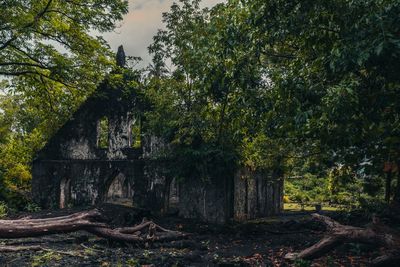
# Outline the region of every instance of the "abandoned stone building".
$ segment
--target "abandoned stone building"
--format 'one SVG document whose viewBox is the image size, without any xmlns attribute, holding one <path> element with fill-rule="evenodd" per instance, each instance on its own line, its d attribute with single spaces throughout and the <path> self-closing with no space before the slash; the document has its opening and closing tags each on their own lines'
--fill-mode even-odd
<svg viewBox="0 0 400 267">
<path fill-rule="evenodd" d="M 123 91 L 112 88 L 106 78 L 91 97 L 78 109 L 69 121 L 65 123 L 38 154 L 33 163 L 32 195 L 35 201 L 45 208 L 62 208 L 81 205 L 96 205 L 108 202 L 133 205 L 135 207 L 147 209 L 155 213 L 166 213 L 173 205 L 182 217 L 193 218 L 216 223 L 223 223 L 231 219 L 242 220 L 268 216 L 280 212 L 282 208 L 283 184 L 280 172 L 252 172 L 242 167 L 228 177 L 219 177 L 206 181 L 187 177 L 179 182 L 163 175 L 161 169 L 168 168 L 168 162 L 157 162 L 152 156 L 162 144 L 158 138 L 140 132 L 140 120 L 141 108 L 135 97 L 123 97 Z M 120 47 L 116 62 L 123 68 L 125 62 L 124 51 Z"/>
</svg>

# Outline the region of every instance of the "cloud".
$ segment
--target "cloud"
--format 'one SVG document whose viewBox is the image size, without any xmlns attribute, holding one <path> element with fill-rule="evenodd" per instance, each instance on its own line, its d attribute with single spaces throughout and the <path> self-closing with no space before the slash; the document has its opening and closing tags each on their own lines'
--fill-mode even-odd
<svg viewBox="0 0 400 267">
<path fill-rule="evenodd" d="M 168 11 L 173 2 L 177 2 L 177 0 L 129 0 L 129 12 L 125 17 L 120 27 L 113 32 L 104 34 L 104 38 L 108 41 L 112 49 L 116 51 L 118 46 L 122 44 L 124 46 L 126 54 L 132 56 L 139 56 L 143 58 L 142 66 L 146 66 L 151 60 L 146 48 L 151 44 L 153 36 L 157 33 L 158 29 L 163 28 L 162 19 L 162 13 Z M 218 3 L 224 2 L 224 0 L 203 0 L 203 6 L 212 6 Z"/>
</svg>

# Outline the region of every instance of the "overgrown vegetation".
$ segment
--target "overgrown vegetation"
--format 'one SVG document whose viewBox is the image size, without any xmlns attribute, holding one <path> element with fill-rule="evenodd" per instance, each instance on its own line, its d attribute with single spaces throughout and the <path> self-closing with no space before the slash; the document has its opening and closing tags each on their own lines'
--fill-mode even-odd
<svg viewBox="0 0 400 267">
<path fill-rule="evenodd" d="M 400 105 L 397 97 L 400 89 L 398 77 L 400 46 L 398 19 L 396 15 L 400 8 L 398 1 L 257 1 L 232 0 L 211 9 L 199 9 L 199 1 L 184 1 L 173 5 L 169 13 L 164 14 L 165 30 L 159 31 L 149 49 L 154 58 L 145 81 L 147 93 L 153 107 L 147 114 L 147 129 L 169 141 L 174 160 L 178 163 L 174 172 L 177 176 L 190 176 L 185 172 L 192 171 L 206 178 L 212 172 L 240 164 L 252 169 L 281 169 L 287 179 L 286 196 L 293 201 L 317 203 L 325 202 L 359 208 L 383 202 L 384 186 L 387 174 L 383 169 L 384 162 L 389 162 L 395 166 L 399 158 Z M 398 188 L 396 192 L 387 190 L 387 200 L 399 200 L 399 179 L 390 181 Z M 394 166 L 390 172 L 399 175 Z M 167 67 L 167 62 L 172 62 L 172 67 Z"/>
<path fill-rule="evenodd" d="M 239 166 L 253 169 L 280 169 L 286 179 L 286 199 L 302 203 L 327 203 L 366 208 L 382 203 L 386 192 L 386 202 L 400 200 L 399 172 L 400 146 L 399 59 L 400 53 L 399 20 L 400 2 L 391 0 L 335 1 L 231 0 L 210 9 L 201 9 L 198 1 L 183 0 L 171 6 L 170 12 L 164 14 L 165 29 L 158 32 L 149 48 L 153 61 L 147 69 L 133 73 L 139 76 L 126 88 L 141 88 L 147 110 L 139 129 L 160 137 L 167 142 L 169 151 L 158 156 L 173 159 L 170 172 L 177 178 L 196 177 L 206 179 L 224 174 Z M 0 17 L 4 25 L 0 29 L 0 72 L 2 76 L 0 106 L 0 200 L 5 201 L 10 208 L 29 209 L 30 165 L 35 154 L 94 89 L 105 73 L 113 68 L 111 53 L 103 39 L 88 34 L 93 30 L 103 32 L 111 30 L 127 11 L 127 1 L 42 1 L 7 1 L 0 5 Z M 117 86 L 123 79 L 114 73 L 110 76 Z M 388 183 L 397 189 L 389 191 Z M 69 52 L 61 53 L 60 45 Z M 132 145 L 141 143 L 138 137 Z M 17 11 L 9 16 L 10 9 Z"/>
<path fill-rule="evenodd" d="M 127 12 L 128 4 L 126 0 L 106 1 L 73 1 L 51 0 L 17 1 L 3 1 L 0 5 L 0 170 L 0 200 L 6 200 L 11 208 L 23 209 L 28 205 L 30 198 L 30 166 L 35 154 L 96 87 L 113 65 L 113 54 L 102 37 L 91 35 L 95 31 L 101 33 L 115 29 L 115 24 Z"/>
</svg>

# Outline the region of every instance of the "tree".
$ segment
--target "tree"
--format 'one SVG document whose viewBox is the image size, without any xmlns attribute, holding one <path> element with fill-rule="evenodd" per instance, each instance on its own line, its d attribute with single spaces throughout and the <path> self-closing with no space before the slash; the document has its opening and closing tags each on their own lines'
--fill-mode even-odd
<svg viewBox="0 0 400 267">
<path fill-rule="evenodd" d="M 93 76 L 102 74 L 93 72 L 108 64 L 106 55 L 108 54 L 107 45 L 101 37 L 92 37 L 88 32 L 93 31 L 103 32 L 114 29 L 115 22 L 122 19 L 122 15 L 127 12 L 127 1 L 120 0 L 116 1 L 87 1 L 69 0 L 65 1 L 51 0 L 23 1 L 3 1 L 0 5 L 0 17 L 2 22 L 0 38 L 0 75 L 13 76 L 35 77 L 39 80 L 60 82 L 68 87 L 78 85 L 82 87 L 86 83 L 93 83 Z M 76 78 L 87 78 L 81 81 Z"/>
<path fill-rule="evenodd" d="M 269 167 L 273 165 L 293 167 L 296 158 L 312 158 L 326 167 L 325 173 L 339 164 L 344 164 L 359 178 L 370 181 L 369 177 L 382 176 L 383 163 L 389 159 L 393 162 L 399 158 L 400 139 L 399 124 L 400 105 L 398 99 L 400 88 L 398 75 L 400 46 L 398 15 L 400 3 L 392 0 L 368 1 L 288 1 L 278 0 L 264 1 L 258 0 L 246 1 L 232 0 L 211 9 L 199 10 L 198 1 L 187 1 L 172 5 L 170 13 L 165 14 L 166 31 L 160 31 L 150 49 L 154 56 L 153 73 L 157 73 L 149 91 L 152 95 L 156 109 L 148 114 L 152 124 L 168 134 L 175 144 L 190 144 L 193 149 L 195 143 L 212 144 L 222 151 L 230 151 L 236 159 L 253 168 Z M 171 73 L 165 74 L 165 64 L 172 61 Z M 173 115 L 161 116 L 164 110 L 171 110 Z"/>
<path fill-rule="evenodd" d="M 400 105 L 398 98 L 400 91 L 400 82 L 397 74 L 400 69 L 399 61 L 400 47 L 398 16 L 400 5 L 399 1 L 290 1 L 255 1 L 249 3 L 251 10 L 261 10 L 254 15 L 255 38 L 264 40 L 262 54 L 265 55 L 263 63 L 268 71 L 276 101 L 274 107 L 279 115 L 291 122 L 289 132 L 299 140 L 309 140 L 320 143 L 325 150 L 330 152 L 334 161 L 344 163 L 358 172 L 370 164 L 369 174 L 382 174 L 383 163 L 388 160 L 395 161 L 399 156 L 400 141 L 399 136 L 399 123 Z"/>
<path fill-rule="evenodd" d="M 148 48 L 154 58 L 150 73 L 147 93 L 155 109 L 147 113 L 147 123 L 153 132 L 162 136 L 172 145 L 172 152 L 176 157 L 177 167 L 206 176 L 220 167 L 233 166 L 240 161 L 241 151 L 245 136 L 255 137 L 259 132 L 265 93 L 258 61 L 257 47 L 250 42 L 250 26 L 246 22 L 249 11 L 236 12 L 237 0 L 226 5 L 220 4 L 211 9 L 199 9 L 199 1 L 180 1 L 180 4 L 173 4 L 169 13 L 164 14 L 165 30 L 160 31 L 154 38 L 154 43 Z M 171 62 L 173 66 L 167 69 L 165 62 Z M 177 159 L 185 160 L 184 164 Z"/>
<path fill-rule="evenodd" d="M 96 87 L 103 78 L 105 73 L 110 70 L 114 63 L 114 56 L 106 42 L 100 37 L 93 34 L 112 30 L 127 11 L 128 2 L 124 0 L 109 1 L 105 0 L 37 0 L 31 1 L 7 0 L 0 3 L 0 86 L 2 94 L 0 101 L 0 165 L 2 170 L 3 190 L 8 191 L 7 195 L 19 192 L 24 194 L 29 190 L 30 174 L 30 164 L 36 151 L 41 148 L 48 139 Z M 26 199 L 18 193 L 18 199 Z"/>
<path fill-rule="evenodd" d="M 106 42 L 100 36 L 94 37 L 90 33 L 110 31 L 115 28 L 115 23 L 122 19 L 122 15 L 127 12 L 127 1 L 123 0 L 111 1 L 103 0 L 85 1 L 69 0 L 65 1 L 53 0 L 45 0 L 25 1 L 11 0 L 0 3 L 0 16 L 2 23 L 0 30 L 0 77 L 7 78 L 8 83 L 3 87 L 6 93 L 19 94 L 21 98 L 32 106 L 40 105 L 40 110 L 55 115 L 64 119 L 86 96 L 92 92 L 105 73 L 113 65 L 113 57 Z"/>
</svg>

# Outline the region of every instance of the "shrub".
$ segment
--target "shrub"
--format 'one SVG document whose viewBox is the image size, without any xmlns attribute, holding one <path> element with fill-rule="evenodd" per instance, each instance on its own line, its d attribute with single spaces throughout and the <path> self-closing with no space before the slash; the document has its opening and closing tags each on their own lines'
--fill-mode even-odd
<svg viewBox="0 0 400 267">
<path fill-rule="evenodd" d="M 41 207 L 37 205 L 38 204 L 32 202 L 28 202 L 26 206 L 25 205 L 25 210 L 29 212 L 37 212 L 41 210 Z"/>
<path fill-rule="evenodd" d="M 359 200 L 360 206 L 360 208 L 368 214 L 370 215 L 375 214 L 379 214 L 385 211 L 387 207 L 387 203 L 382 199 L 375 197 L 371 197 L 365 194 L 362 194 Z"/>
<path fill-rule="evenodd" d="M 0 218 L 2 218 L 6 216 L 8 212 L 8 208 L 6 204 L 7 203 L 5 203 L 1 201 L 0 202 Z"/>
<path fill-rule="evenodd" d="M 283 202 L 285 203 L 289 203 L 290 201 L 290 200 L 289 196 L 285 195 L 283 197 Z"/>
</svg>

